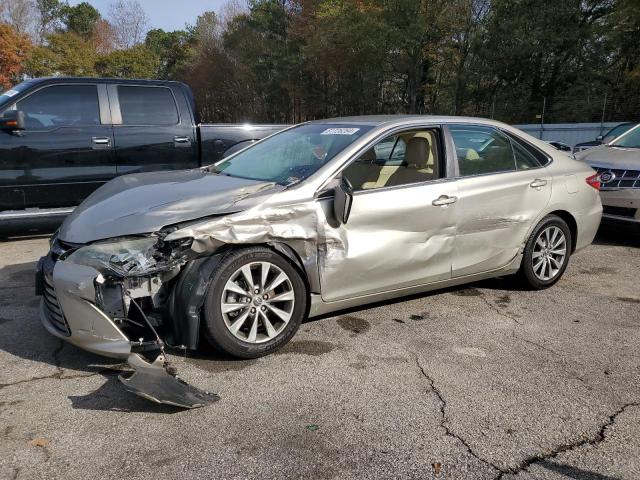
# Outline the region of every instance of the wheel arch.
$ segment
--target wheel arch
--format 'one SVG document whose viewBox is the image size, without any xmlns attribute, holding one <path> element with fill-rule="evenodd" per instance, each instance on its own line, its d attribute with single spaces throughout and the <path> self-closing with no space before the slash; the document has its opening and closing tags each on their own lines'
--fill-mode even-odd
<svg viewBox="0 0 640 480">
<path fill-rule="evenodd" d="M 202 311 L 206 295 L 211 282 L 211 277 L 218 264 L 228 253 L 255 247 L 263 247 L 273 251 L 287 260 L 299 273 L 305 285 L 307 300 L 305 318 L 308 314 L 311 302 L 311 294 L 314 290 L 313 278 L 309 274 L 308 270 L 311 266 L 306 266 L 298 252 L 290 246 L 281 242 L 272 242 L 268 243 L 228 245 L 211 255 L 193 260 L 184 266 L 170 293 L 167 322 L 171 325 L 172 335 L 172 340 L 175 345 L 189 349 L 196 349 L 200 341 L 200 331 L 202 319 Z"/>
<path fill-rule="evenodd" d="M 577 243 L 578 229 L 577 221 L 573 215 L 569 212 L 565 210 L 555 210 L 550 212 L 545 216 L 553 215 L 557 216 L 564 220 L 567 224 L 570 230 L 571 236 L 571 254 L 575 251 Z"/>
</svg>

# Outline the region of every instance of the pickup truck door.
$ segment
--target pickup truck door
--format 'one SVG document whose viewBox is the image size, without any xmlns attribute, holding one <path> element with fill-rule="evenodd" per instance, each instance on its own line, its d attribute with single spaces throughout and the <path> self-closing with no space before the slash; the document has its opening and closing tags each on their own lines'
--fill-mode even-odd
<svg viewBox="0 0 640 480">
<path fill-rule="evenodd" d="M 118 175 L 138 172 L 195 168 L 199 166 L 197 138 L 196 139 L 194 122 L 182 90 L 159 85 L 114 85 L 108 87 L 114 126 L 116 165 Z"/>
<path fill-rule="evenodd" d="M 2 156 L 2 167 L 0 171 L 0 210 L 15 210 L 34 207 L 49 208 L 75 206 L 98 187 L 116 175 L 112 130 L 106 93 L 104 85 L 74 83 L 49 85 L 29 93 L 15 102 L 10 108 L 24 111 L 26 130 L 13 132 L 0 132 L 0 152 Z"/>
</svg>

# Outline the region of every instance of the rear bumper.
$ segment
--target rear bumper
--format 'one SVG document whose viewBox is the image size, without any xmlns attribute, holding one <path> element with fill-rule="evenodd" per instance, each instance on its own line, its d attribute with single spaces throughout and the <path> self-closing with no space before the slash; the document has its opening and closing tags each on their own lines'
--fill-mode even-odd
<svg viewBox="0 0 640 480">
<path fill-rule="evenodd" d="M 634 223 L 640 223 L 640 188 L 628 188 L 630 189 L 610 190 L 602 190 L 600 193 L 604 209 L 603 217 L 612 220 Z"/>
<path fill-rule="evenodd" d="M 43 297 L 40 306 L 40 317 L 45 329 L 53 335 L 90 352 L 108 357 L 126 359 L 131 352 L 131 343 L 127 337 L 110 318 L 95 305 L 96 292 L 94 286 L 94 282 L 99 273 L 93 268 L 61 261 L 55 263 L 46 257 L 38 263 L 39 272 L 37 276 L 45 281 Z"/>
</svg>

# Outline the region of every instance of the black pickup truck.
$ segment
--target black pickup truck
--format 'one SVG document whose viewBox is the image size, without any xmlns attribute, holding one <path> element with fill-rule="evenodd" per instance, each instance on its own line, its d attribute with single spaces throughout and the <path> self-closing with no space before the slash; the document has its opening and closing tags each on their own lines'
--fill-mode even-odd
<svg viewBox="0 0 640 480">
<path fill-rule="evenodd" d="M 79 203 L 102 184 L 119 175 L 138 172 L 196 168 L 213 162 L 285 127 L 277 125 L 200 124 L 191 89 L 183 83 L 167 81 L 55 77 L 25 81 L 0 95 L 0 232 L 45 224 L 45 228 L 56 226 Z"/>
</svg>

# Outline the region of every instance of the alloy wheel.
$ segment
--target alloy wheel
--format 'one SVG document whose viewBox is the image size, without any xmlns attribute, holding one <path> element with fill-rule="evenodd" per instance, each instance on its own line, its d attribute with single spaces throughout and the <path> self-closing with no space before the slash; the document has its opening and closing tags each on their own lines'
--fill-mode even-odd
<svg viewBox="0 0 640 480">
<path fill-rule="evenodd" d="M 556 226 L 549 226 L 540 232 L 534 244 L 532 256 L 532 262 L 533 272 L 537 278 L 543 281 L 549 281 L 556 277 L 561 270 L 566 260 L 567 252 L 567 244 L 566 237 L 562 230 Z"/>
<path fill-rule="evenodd" d="M 261 261 L 248 263 L 238 269 L 230 276 L 223 289 L 221 301 L 221 311 L 226 327 L 236 338 L 249 343 L 261 343 L 274 339 L 283 331 L 291 319 L 294 310 L 295 298 L 292 282 L 288 276 L 282 269 L 270 262 Z"/>
</svg>

